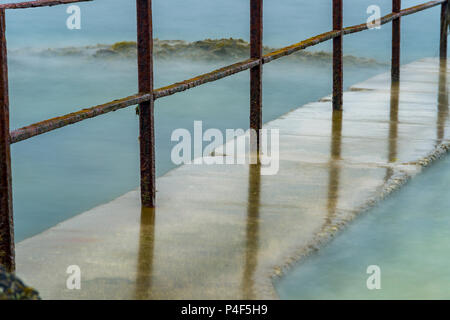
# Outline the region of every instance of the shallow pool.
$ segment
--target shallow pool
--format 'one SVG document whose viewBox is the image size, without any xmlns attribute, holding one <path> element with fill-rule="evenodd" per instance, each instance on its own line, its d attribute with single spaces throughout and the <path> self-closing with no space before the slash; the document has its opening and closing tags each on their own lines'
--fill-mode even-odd
<svg viewBox="0 0 450 320">
<path fill-rule="evenodd" d="M 281 299 L 450 299 L 450 291 L 450 157 L 447 156 L 410 181 L 407 185 L 391 197 L 357 219 L 329 244 L 294 267 L 283 279 L 275 284 Z M 367 268 L 372 265 L 379 266 L 381 273 L 381 289 L 368 290 L 366 283 L 371 274 L 367 274 Z"/>
</svg>

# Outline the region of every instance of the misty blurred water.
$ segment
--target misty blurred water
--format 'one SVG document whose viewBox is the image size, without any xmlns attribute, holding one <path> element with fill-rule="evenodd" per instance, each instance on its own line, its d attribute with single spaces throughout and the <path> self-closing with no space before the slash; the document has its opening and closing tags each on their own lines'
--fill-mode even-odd
<svg viewBox="0 0 450 320">
<path fill-rule="evenodd" d="M 96 0 L 92 2 L 79 3 L 82 19 L 81 30 L 68 30 L 65 23 L 68 16 L 66 12 L 67 6 L 8 11 L 7 15 L 8 39 L 10 48 L 23 47 L 59 47 L 131 40 L 136 39 L 135 0 Z M 161 39 L 181 39 L 189 41 L 202 40 L 208 38 L 238 38 L 249 39 L 249 0 L 154 0 L 153 5 L 154 27 L 154 36 Z M 331 29 L 332 0 L 264 0 L 264 44 L 274 47 L 286 46 Z M 403 61 L 408 62 L 423 56 L 434 56 L 437 52 L 437 41 L 439 37 L 439 8 L 436 7 L 402 19 L 402 37 Z M 345 53 L 376 58 L 380 60 L 390 60 L 390 23 L 379 30 L 373 30 L 347 36 L 345 40 Z M 382 16 L 391 12 L 392 0 L 344 0 L 344 26 L 364 23 L 369 16 L 366 9 L 372 5 L 379 5 Z M 401 5 L 405 8 L 425 2 L 425 0 L 403 0 Z M 327 49 L 329 45 L 325 44 L 316 49 Z M 0 3 L 7 3 L 11 0 L 0 0 Z"/>
<path fill-rule="evenodd" d="M 448 268 L 450 247 L 450 193 L 449 189 L 450 173 L 450 160 L 447 156 L 413 179 L 392 197 L 387 199 L 352 223 L 349 227 L 329 244 L 306 259 L 277 283 L 277 289 L 282 299 L 450 299 L 450 273 Z M 366 281 L 370 275 L 365 272 L 370 265 L 378 265 L 381 271 L 381 290 L 367 290 Z"/>
</svg>

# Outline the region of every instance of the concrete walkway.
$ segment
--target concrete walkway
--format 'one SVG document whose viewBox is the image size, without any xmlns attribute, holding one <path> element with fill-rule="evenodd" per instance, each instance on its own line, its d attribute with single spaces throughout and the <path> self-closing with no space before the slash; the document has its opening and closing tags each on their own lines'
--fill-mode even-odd
<svg viewBox="0 0 450 320">
<path fill-rule="evenodd" d="M 440 73 L 437 59 L 426 59 L 403 66 L 400 89 L 391 90 L 390 75 L 383 74 L 355 86 L 344 95 L 344 113 L 332 116 L 330 99 L 308 104 L 267 124 L 266 128 L 280 128 L 280 170 L 276 176 L 262 176 L 257 165 L 185 165 L 158 179 L 157 209 L 141 212 L 138 191 L 133 191 L 111 202 L 79 215 L 17 245 L 17 274 L 40 291 L 42 298 L 61 299 L 231 299 L 277 298 L 271 277 L 282 274 L 284 268 L 321 245 L 359 213 L 401 185 L 430 161 L 448 149 L 441 145 L 449 142 L 447 76 L 450 70 L 446 68 Z M 81 290 L 66 290 L 66 268 L 77 264 L 81 269 Z"/>
</svg>

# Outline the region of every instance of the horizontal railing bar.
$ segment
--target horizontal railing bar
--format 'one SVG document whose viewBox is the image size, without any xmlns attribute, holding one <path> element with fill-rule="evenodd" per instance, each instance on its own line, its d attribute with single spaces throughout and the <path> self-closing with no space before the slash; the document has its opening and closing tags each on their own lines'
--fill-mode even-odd
<svg viewBox="0 0 450 320">
<path fill-rule="evenodd" d="M 399 14 L 397 15 L 402 16 L 406 16 L 425 10 L 444 3 L 445 2 L 447 2 L 447 0 L 434 0 L 436 1 L 431 1 L 418 5 L 401 10 Z"/>
<path fill-rule="evenodd" d="M 191 79 L 176 83 L 172 85 L 161 88 L 154 90 L 154 99 L 156 99 L 172 95 L 179 92 L 185 91 L 192 88 L 227 77 L 240 72 L 247 70 L 256 66 L 261 63 L 259 59 L 249 59 L 244 61 L 218 69 L 214 71 L 201 75 Z"/>
<path fill-rule="evenodd" d="M 272 61 L 305 49 L 309 47 L 314 46 L 321 43 L 332 39 L 340 35 L 340 31 L 330 31 L 325 33 L 324 33 L 305 40 L 293 45 L 283 48 L 267 54 L 263 56 L 263 63 L 268 63 Z"/>
<path fill-rule="evenodd" d="M 260 59 L 250 59 L 230 65 L 196 77 L 164 87 L 154 90 L 153 99 L 157 99 L 168 96 L 211 82 L 227 77 L 252 68 L 261 63 L 268 63 L 282 57 L 287 56 L 304 49 L 332 39 L 340 35 L 340 31 L 330 31 L 305 40 L 293 45 L 283 48 L 267 54 Z M 10 143 L 13 144 L 50 131 L 113 111 L 117 110 L 149 101 L 151 97 L 150 94 L 141 93 L 90 108 L 82 110 L 62 116 L 46 120 L 15 130 L 10 133 Z M 397 18 L 419 12 L 433 7 L 448 1 L 446 0 L 436 0 L 405 9 L 396 14 L 389 14 L 381 18 L 381 24 L 385 24 Z M 344 28 L 342 32 L 345 35 L 367 30 L 369 26 L 366 23 Z M 66 2 L 70 1 L 77 2 L 73 0 L 56 0 L 52 2 Z M 90 0 L 77 0 L 80 1 L 92 1 Z M 36 2 L 44 2 L 42 1 L 33 1 Z"/>
<path fill-rule="evenodd" d="M 31 1 L 14 3 L 0 4 L 0 9 L 21 9 L 32 8 L 43 7 L 61 5 L 80 2 L 85 2 L 92 1 L 94 0 L 34 0 L 36 1 Z"/>
<path fill-rule="evenodd" d="M 265 55 L 262 62 L 267 63 L 285 56 L 290 55 L 296 52 L 332 39 L 338 37 L 341 33 L 338 31 L 330 31 L 305 40 L 293 45 L 286 47 Z M 447 1 L 448 0 L 436 0 L 402 10 L 399 14 L 389 14 L 380 18 L 380 22 L 382 25 L 390 22 L 398 17 L 410 15 L 439 5 Z M 367 22 L 362 24 L 343 28 L 343 34 L 345 35 L 368 30 Z"/>
<path fill-rule="evenodd" d="M 149 94 L 137 94 L 90 108 L 82 110 L 62 116 L 46 120 L 12 131 L 10 135 L 10 143 L 13 144 L 50 131 L 91 118 L 113 111 L 128 107 L 134 105 L 149 101 L 151 97 Z M 188 80 L 158 89 L 154 90 L 154 99 L 161 98 L 167 96 L 193 88 L 209 82 L 215 81 L 251 68 L 261 63 L 256 59 L 250 59 L 214 71 Z"/>
<path fill-rule="evenodd" d="M 46 120 L 15 130 L 10 133 L 10 144 L 25 140 L 38 135 L 72 124 L 107 113 L 145 102 L 150 100 L 150 94 L 136 94 L 119 100 L 115 100 L 107 103 L 62 116 Z"/>
<path fill-rule="evenodd" d="M 380 18 L 380 24 L 383 25 L 388 23 L 395 19 L 399 18 L 403 16 L 407 16 L 427 9 L 437 6 L 447 1 L 448 0 L 436 0 L 401 10 L 399 13 L 391 13 L 387 15 Z M 367 23 L 363 23 L 363 24 L 347 27 L 343 29 L 344 36 L 345 35 L 360 32 L 368 29 Z"/>
</svg>

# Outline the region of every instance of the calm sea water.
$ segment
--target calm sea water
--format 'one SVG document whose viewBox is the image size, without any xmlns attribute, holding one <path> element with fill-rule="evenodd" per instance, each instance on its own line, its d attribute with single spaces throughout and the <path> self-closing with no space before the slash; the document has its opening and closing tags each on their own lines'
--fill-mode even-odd
<svg viewBox="0 0 450 320">
<path fill-rule="evenodd" d="M 139 179 L 138 144 L 137 138 L 138 122 L 133 107 L 70 126 L 17 144 L 12 146 L 16 240 L 19 241 L 38 233 L 66 219 L 112 199 L 137 187 Z M 11 118 L 11 128 L 16 128 L 48 118 L 132 94 L 137 91 L 136 68 L 134 61 L 113 62 L 101 61 L 89 62 L 67 58 L 39 58 L 31 54 L 9 55 Z M 97 0 L 89 3 L 80 3 L 82 18 L 82 30 L 68 30 L 65 24 L 67 17 L 66 6 L 7 11 L 7 36 L 9 49 L 77 46 L 136 39 L 135 0 Z M 171 132 L 177 128 L 192 129 L 194 120 L 203 120 L 204 128 L 248 128 L 248 72 L 158 101 L 156 111 L 157 173 L 161 175 L 174 167 L 169 158 L 173 144 L 170 140 Z M 249 0 L 154 0 L 155 38 L 193 40 L 228 37 L 249 39 Z M 331 86 L 331 65 L 321 66 L 274 62 L 265 67 L 264 90 L 264 121 L 269 121 L 290 110 L 329 94 Z M 287 45 L 331 29 L 331 1 L 265 0 L 265 44 L 274 47 Z M 439 32 L 439 9 L 434 9 L 403 19 L 403 63 L 427 56 L 437 56 Z M 388 62 L 390 55 L 390 26 L 345 37 L 345 54 L 374 58 L 381 62 Z M 178 61 L 155 62 L 156 86 L 160 86 L 191 77 L 218 67 L 224 63 L 185 63 Z M 383 15 L 390 11 L 391 0 L 345 0 L 345 25 L 364 22 L 367 18 L 366 7 L 375 3 L 380 5 Z M 387 66 L 381 67 L 348 66 L 345 70 L 346 86 L 387 70 Z M 330 42 L 315 49 L 330 51 Z M 403 0 L 405 7 L 422 2 Z"/>
<path fill-rule="evenodd" d="M 67 6 L 10 11 L 7 18 L 9 42 L 10 47 L 23 47 L 30 46 L 37 47 L 83 45 L 136 39 L 135 0 L 95 0 L 94 2 L 80 3 L 82 18 L 82 30 L 68 30 L 65 25 L 67 17 L 66 10 Z M 155 37 L 162 39 L 202 40 L 208 38 L 249 38 L 249 0 L 153 0 Z M 273 46 L 285 46 L 331 29 L 332 0 L 264 0 L 264 32 L 265 44 Z M 404 61 L 413 60 L 424 55 L 430 56 L 437 53 L 437 40 L 439 36 L 439 8 L 435 8 L 403 19 L 403 35 Z M 390 51 L 389 47 L 390 29 L 389 25 L 381 29 L 353 35 L 346 37 L 345 47 L 346 53 L 389 60 Z M 371 5 L 379 5 L 383 16 L 391 11 L 391 0 L 344 0 L 344 19 L 347 26 L 364 22 L 368 19 L 367 8 Z M 404 8 L 425 2 L 425 0 L 402 0 Z M 9 0 L 1 0 L 0 3 L 12 2 Z M 327 44 L 318 48 L 327 48 Z"/>
<path fill-rule="evenodd" d="M 278 291 L 282 299 L 450 299 L 450 272 L 448 267 L 450 247 L 450 159 L 446 157 L 412 180 L 394 196 L 389 198 L 378 206 L 352 223 L 348 228 L 328 245 L 304 261 L 277 284 Z M 378 265 L 381 270 L 381 290 L 367 290 L 366 281 L 369 276 L 365 271 L 369 265 Z"/>
</svg>

